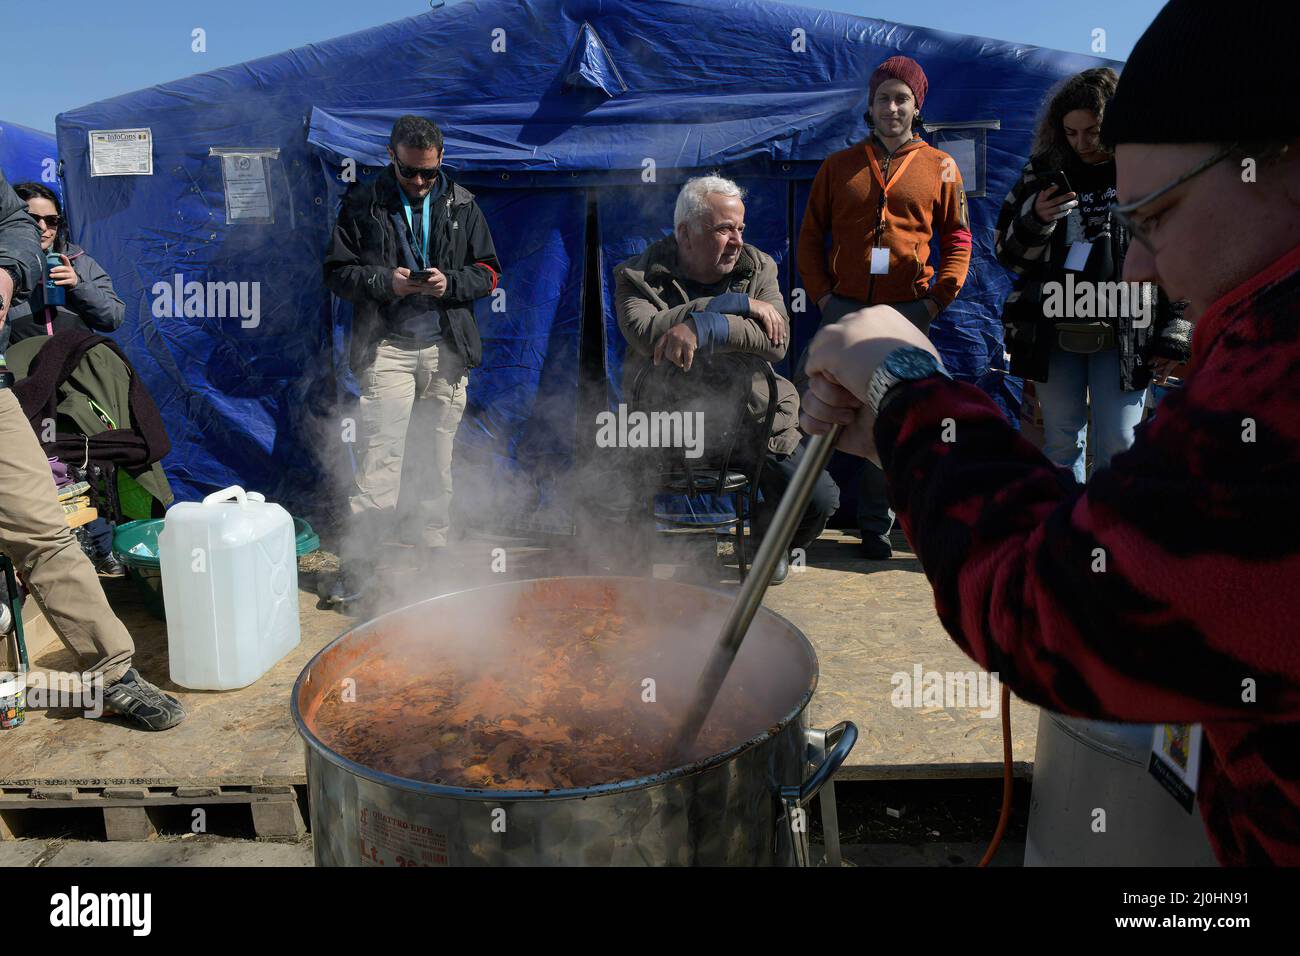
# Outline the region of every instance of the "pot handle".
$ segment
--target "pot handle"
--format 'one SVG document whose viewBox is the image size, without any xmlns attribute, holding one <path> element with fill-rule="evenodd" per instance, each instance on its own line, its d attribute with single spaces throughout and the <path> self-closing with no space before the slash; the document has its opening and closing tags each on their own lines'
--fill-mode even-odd
<svg viewBox="0 0 1300 956">
<path fill-rule="evenodd" d="M 842 721 L 825 731 L 825 744 L 831 748 L 825 757 L 808 778 L 800 785 L 785 786 L 781 790 L 781 796 L 788 806 L 802 806 L 812 799 L 831 778 L 848 756 L 857 741 L 858 731 L 855 724 L 850 721 Z"/>
</svg>

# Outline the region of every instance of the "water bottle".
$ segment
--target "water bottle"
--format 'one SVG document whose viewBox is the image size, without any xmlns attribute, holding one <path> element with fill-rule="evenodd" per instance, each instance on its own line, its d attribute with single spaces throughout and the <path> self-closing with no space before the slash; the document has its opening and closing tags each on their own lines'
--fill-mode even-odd
<svg viewBox="0 0 1300 956">
<path fill-rule="evenodd" d="M 66 292 L 65 287 L 55 284 L 50 274 L 51 269 L 63 264 L 61 255 L 52 249 L 46 253 L 46 265 L 44 291 L 44 301 L 46 306 L 62 306 L 66 304 Z"/>
<path fill-rule="evenodd" d="M 174 683 L 190 689 L 221 690 L 245 687 L 257 680 L 300 643 L 295 535 L 292 518 L 283 508 L 237 486 L 207 496 L 202 503 L 186 502 L 173 505 L 167 512 L 158 542 L 167 628 L 170 677 Z"/>
</svg>

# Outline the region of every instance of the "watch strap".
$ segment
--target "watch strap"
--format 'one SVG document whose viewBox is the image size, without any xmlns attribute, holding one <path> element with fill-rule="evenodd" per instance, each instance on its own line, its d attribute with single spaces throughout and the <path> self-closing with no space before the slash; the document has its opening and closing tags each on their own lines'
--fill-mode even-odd
<svg viewBox="0 0 1300 956">
<path fill-rule="evenodd" d="M 886 398 L 897 394 L 897 386 L 908 383 L 938 377 L 952 379 L 940 361 L 934 360 L 932 355 L 925 353 L 933 363 L 933 367 L 924 374 L 905 378 L 890 370 L 890 359 L 906 349 L 915 349 L 920 352 L 925 352 L 914 346 L 902 346 L 887 355 L 874 372 L 868 386 L 866 398 L 867 405 L 877 417 L 887 403 Z"/>
</svg>

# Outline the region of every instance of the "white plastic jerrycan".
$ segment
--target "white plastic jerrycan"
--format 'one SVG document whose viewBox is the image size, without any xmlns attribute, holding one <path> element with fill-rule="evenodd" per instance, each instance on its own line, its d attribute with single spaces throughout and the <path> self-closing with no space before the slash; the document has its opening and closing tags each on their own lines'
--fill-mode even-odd
<svg viewBox="0 0 1300 956">
<path fill-rule="evenodd" d="M 171 681 L 186 688 L 218 690 L 240 688 L 255 682 L 300 642 L 295 534 L 292 518 L 280 505 L 266 502 L 263 495 L 234 486 L 207 496 L 202 503 L 181 502 L 168 510 L 158 540 L 167 627 Z"/>
</svg>

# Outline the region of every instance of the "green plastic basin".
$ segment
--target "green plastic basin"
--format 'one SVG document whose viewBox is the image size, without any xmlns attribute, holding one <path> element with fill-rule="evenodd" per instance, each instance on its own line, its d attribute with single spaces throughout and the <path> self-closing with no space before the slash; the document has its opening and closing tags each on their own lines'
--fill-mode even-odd
<svg viewBox="0 0 1300 956">
<path fill-rule="evenodd" d="M 164 526 L 164 519 L 146 519 L 128 522 L 117 526 L 114 533 L 114 550 L 141 591 L 145 605 L 151 614 L 160 619 L 165 619 L 165 614 L 160 561 L 158 557 L 158 536 Z M 294 517 L 296 555 L 300 557 L 318 549 L 320 545 L 319 537 L 305 520 Z M 132 553 L 131 549 L 143 544 L 148 553 Z"/>
</svg>

